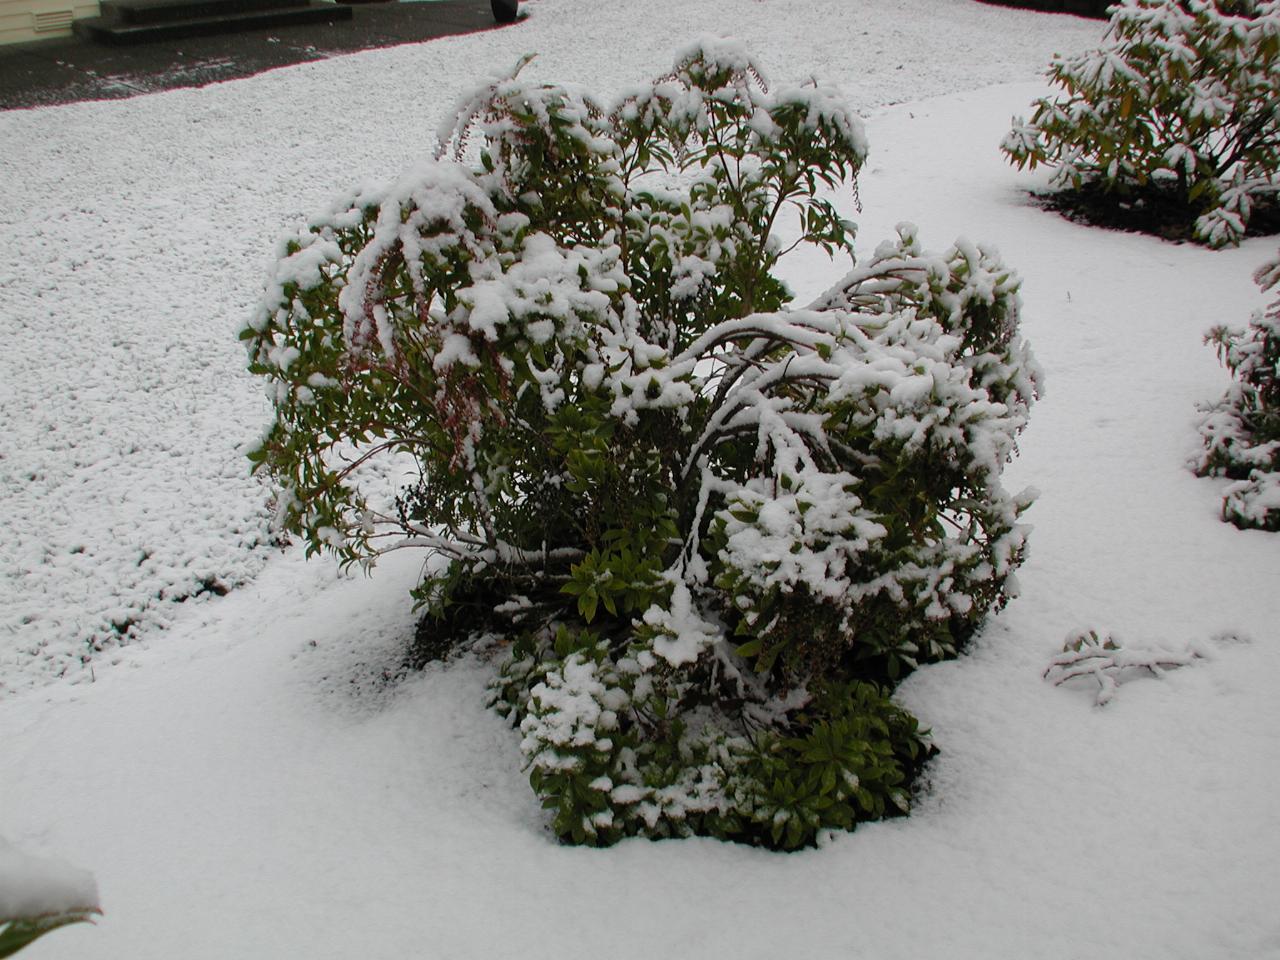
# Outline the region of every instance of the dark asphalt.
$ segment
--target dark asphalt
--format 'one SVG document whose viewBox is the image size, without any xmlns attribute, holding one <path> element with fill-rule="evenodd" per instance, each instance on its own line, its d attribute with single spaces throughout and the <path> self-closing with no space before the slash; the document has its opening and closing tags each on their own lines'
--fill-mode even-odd
<svg viewBox="0 0 1280 960">
<path fill-rule="evenodd" d="M 392 2 L 353 4 L 353 19 L 345 22 L 273 27 L 219 35 L 153 42 L 129 46 L 107 46 L 71 37 L 0 46 L 0 110 L 45 106 L 84 100 L 119 99 L 173 88 L 190 87 L 254 75 L 268 69 L 326 58 L 333 55 L 497 28 L 489 0 L 441 0 L 437 2 Z"/>
</svg>

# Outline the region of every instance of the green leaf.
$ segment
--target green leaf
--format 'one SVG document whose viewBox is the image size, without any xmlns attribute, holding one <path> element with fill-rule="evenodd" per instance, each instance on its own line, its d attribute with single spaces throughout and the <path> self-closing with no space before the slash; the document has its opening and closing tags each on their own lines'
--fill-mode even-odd
<svg viewBox="0 0 1280 960">
<path fill-rule="evenodd" d="M 40 937 L 61 927 L 80 922 L 92 923 L 92 915 L 101 913 L 96 909 L 85 909 L 28 918 L 19 918 L 0 925 L 0 959 L 11 956 Z"/>
</svg>

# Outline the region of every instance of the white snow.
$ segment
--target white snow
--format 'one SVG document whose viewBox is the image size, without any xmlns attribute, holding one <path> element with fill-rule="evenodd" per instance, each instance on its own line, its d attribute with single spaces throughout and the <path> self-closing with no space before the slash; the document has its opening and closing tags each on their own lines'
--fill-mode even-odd
<svg viewBox="0 0 1280 960">
<path fill-rule="evenodd" d="M 109 913 L 98 926 L 60 929 L 31 950 L 54 958 L 510 957 L 1096 958 L 1280 958 L 1280 805 L 1279 537 L 1220 522 L 1221 481 L 1196 479 L 1183 465 L 1195 446 L 1195 404 L 1221 396 L 1227 378 L 1200 337 L 1214 323 L 1241 325 L 1262 302 L 1250 274 L 1276 253 L 1274 238 L 1219 252 L 1075 226 L 1029 205 L 1024 191 L 1039 178 L 1007 168 L 996 149 L 1013 116 L 1046 90 L 1037 76 L 1051 55 L 1096 43 L 1101 23 L 955 0 L 527 0 L 528 20 L 509 29 L 306 64 L 199 90 L 0 114 L 0 492 L 0 833 L 33 855 L 67 857 L 94 869 Z M 865 119 L 870 155 L 860 183 L 863 256 L 909 219 L 932 250 L 963 236 L 996 245 L 1023 278 L 1023 330 L 1045 370 L 1047 388 L 1006 476 L 1008 487 L 1038 486 L 1021 594 L 960 660 L 919 670 L 899 692 L 942 748 L 913 816 L 836 837 L 819 850 L 784 856 L 705 840 L 624 843 L 605 851 L 555 846 L 520 768 L 520 736 L 482 706 L 488 667 L 475 660 L 388 684 L 414 620 L 407 592 L 420 570 L 410 550 L 387 557 L 370 580 L 265 545 L 269 492 L 249 478 L 239 448 L 259 435 L 269 411 L 235 338 L 260 293 L 277 236 L 361 180 L 389 182 L 434 147 L 432 133 L 464 90 L 536 50 L 528 75 L 579 82 L 605 97 L 660 72 L 697 35 L 730 33 L 744 40 L 775 83 L 835 82 Z M 1055 687 L 1041 677 L 1069 630 L 1095 623 L 1155 645 L 1197 643 L 1228 633 L 1250 639 L 1160 679 L 1133 683 L 1102 709 L 1089 688 Z M 846 268 L 817 258 L 788 266 L 800 303 L 812 299 Z M 236 586 L 227 597 L 177 601 L 212 585 Z"/>
</svg>

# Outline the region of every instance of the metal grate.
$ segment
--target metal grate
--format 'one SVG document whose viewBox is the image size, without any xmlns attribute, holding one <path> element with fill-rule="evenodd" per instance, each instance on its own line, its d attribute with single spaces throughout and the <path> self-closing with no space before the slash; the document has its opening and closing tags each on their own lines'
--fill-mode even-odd
<svg viewBox="0 0 1280 960">
<path fill-rule="evenodd" d="M 70 9 L 62 11 L 41 12 L 34 14 L 34 32 L 41 33 L 70 30 L 73 19 L 73 13 Z"/>
</svg>

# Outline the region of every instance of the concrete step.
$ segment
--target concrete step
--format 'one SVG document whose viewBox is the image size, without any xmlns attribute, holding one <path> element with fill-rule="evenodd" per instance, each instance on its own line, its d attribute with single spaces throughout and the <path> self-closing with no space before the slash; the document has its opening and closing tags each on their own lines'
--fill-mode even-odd
<svg viewBox="0 0 1280 960">
<path fill-rule="evenodd" d="M 300 4 L 295 0 L 288 0 L 287 5 L 281 5 L 275 0 L 270 0 L 264 9 L 261 0 L 248 0 L 253 9 L 241 9 L 169 19 L 151 19 L 140 23 L 126 21 L 120 17 L 112 15 L 79 19 L 73 22 L 73 31 L 83 39 L 111 45 L 127 45 L 269 27 L 350 20 L 353 12 L 349 6 L 329 3 Z M 247 0 L 198 0 L 181 4 L 189 9 L 226 3 L 243 5 Z M 143 15 L 155 17 L 154 10 Z M 141 0 L 126 0 L 135 4 Z"/>
<path fill-rule="evenodd" d="M 298 6 L 300 0 L 102 0 L 100 7 L 103 18 L 113 18 L 124 24 L 137 25 L 201 19 L 243 13 L 249 13 Z"/>
</svg>

